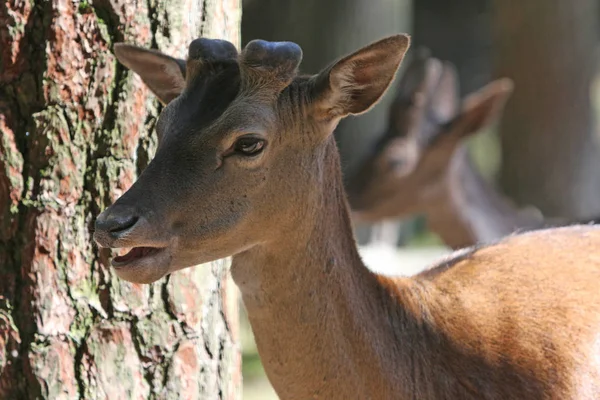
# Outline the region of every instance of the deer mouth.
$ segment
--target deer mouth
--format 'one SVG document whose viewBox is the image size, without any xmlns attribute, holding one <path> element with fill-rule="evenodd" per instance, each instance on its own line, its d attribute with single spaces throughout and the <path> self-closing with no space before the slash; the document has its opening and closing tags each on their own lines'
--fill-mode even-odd
<svg viewBox="0 0 600 400">
<path fill-rule="evenodd" d="M 113 258 L 111 263 L 114 268 L 121 268 L 138 263 L 139 261 L 146 260 L 152 258 L 157 255 L 161 252 L 165 250 L 165 248 L 155 247 L 132 247 L 129 251 L 122 255 L 117 256 Z"/>
</svg>

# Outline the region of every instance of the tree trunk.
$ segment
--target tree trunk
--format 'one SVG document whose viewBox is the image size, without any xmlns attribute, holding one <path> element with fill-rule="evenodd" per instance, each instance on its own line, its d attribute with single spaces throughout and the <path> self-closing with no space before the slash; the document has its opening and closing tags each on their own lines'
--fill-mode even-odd
<svg viewBox="0 0 600 400">
<path fill-rule="evenodd" d="M 578 218 L 600 213 L 600 163 L 596 142 L 593 110 L 591 102 L 591 86 L 596 70 L 596 50 L 598 35 L 598 0 L 575 0 L 567 2 L 559 0 L 495 0 L 493 10 L 495 30 L 497 75 L 511 77 L 515 82 L 515 93 L 509 101 L 500 126 L 502 149 L 501 183 L 507 193 L 522 205 L 535 204 L 545 215 Z"/>
<path fill-rule="evenodd" d="M 154 127 L 160 106 L 138 78 L 118 64 L 111 50 L 113 43 L 124 41 L 154 48 L 183 57 L 190 39 L 202 35 L 239 40 L 240 0 L 148 0 L 95 0 L 91 1 L 51 0 L 9 0 L 0 4 L 0 399 L 237 399 L 241 381 L 237 337 L 236 293 L 227 276 L 227 260 L 180 271 L 152 285 L 134 285 L 118 279 L 109 268 L 107 253 L 93 246 L 91 234 L 95 216 L 124 192 L 147 164 L 156 147 Z"/>
<path fill-rule="evenodd" d="M 330 0 L 326 2 L 319 0 L 244 0 L 244 15 L 242 21 L 242 32 L 243 42 L 258 39 L 279 41 L 286 40 L 298 43 L 303 49 L 304 57 L 301 67 L 303 73 L 315 73 L 329 64 L 337 57 L 343 56 L 387 35 L 410 32 L 411 0 L 396 0 L 381 2 L 372 2 L 361 0 Z M 366 114 L 342 120 L 335 133 L 340 150 L 342 165 L 345 177 L 351 176 L 366 156 L 370 148 L 384 132 L 386 126 L 389 103 L 396 89 L 392 89 L 376 106 Z M 358 240 L 362 242 L 368 241 L 369 227 L 357 227 Z"/>
</svg>

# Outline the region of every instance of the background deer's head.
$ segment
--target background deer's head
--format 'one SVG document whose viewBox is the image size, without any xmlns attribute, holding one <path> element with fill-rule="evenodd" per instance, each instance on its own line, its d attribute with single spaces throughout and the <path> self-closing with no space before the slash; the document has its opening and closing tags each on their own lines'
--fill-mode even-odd
<svg viewBox="0 0 600 400">
<path fill-rule="evenodd" d="M 401 218 L 414 214 L 427 212 L 428 207 L 438 207 L 441 198 L 447 195 L 450 173 L 453 159 L 466 151 L 463 140 L 481 130 L 496 119 L 512 91 L 512 82 L 508 79 L 500 79 L 469 95 L 461 102 L 456 71 L 452 65 L 430 57 L 424 49 L 415 54 L 400 81 L 397 94 L 391 106 L 387 132 L 375 146 L 371 155 L 348 185 L 350 203 L 358 220 L 372 222 L 390 218 Z"/>
</svg>

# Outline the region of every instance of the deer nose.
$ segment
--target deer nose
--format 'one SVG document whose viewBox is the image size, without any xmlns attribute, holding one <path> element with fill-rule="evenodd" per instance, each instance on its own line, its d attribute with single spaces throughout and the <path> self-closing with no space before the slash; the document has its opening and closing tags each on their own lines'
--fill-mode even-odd
<svg viewBox="0 0 600 400">
<path fill-rule="evenodd" d="M 131 209 L 122 207 L 111 207 L 99 215 L 95 222 L 95 229 L 97 233 L 101 232 L 114 238 L 118 237 L 135 226 L 141 218 Z"/>
</svg>

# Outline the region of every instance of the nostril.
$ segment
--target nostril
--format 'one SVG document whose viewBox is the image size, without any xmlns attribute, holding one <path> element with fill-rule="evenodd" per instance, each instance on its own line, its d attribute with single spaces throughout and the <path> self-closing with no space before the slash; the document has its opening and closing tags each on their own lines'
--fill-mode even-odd
<svg viewBox="0 0 600 400">
<path fill-rule="evenodd" d="M 127 212 L 123 212 L 127 210 L 109 210 L 98 217 L 95 223 L 96 232 L 103 232 L 106 234 L 110 234 L 114 235 L 128 230 L 134 227 L 140 219 L 140 217 L 133 213 Z"/>
<path fill-rule="evenodd" d="M 126 216 L 128 217 L 120 218 L 116 218 L 114 225 L 107 230 L 111 233 L 116 233 L 127 230 L 134 226 L 138 221 L 140 217 L 134 216 Z"/>
</svg>

